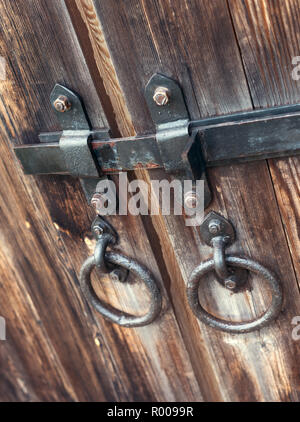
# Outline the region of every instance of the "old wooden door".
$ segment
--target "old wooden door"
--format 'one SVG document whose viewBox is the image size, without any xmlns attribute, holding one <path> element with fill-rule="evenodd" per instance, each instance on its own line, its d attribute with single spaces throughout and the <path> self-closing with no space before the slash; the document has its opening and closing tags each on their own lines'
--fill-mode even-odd
<svg viewBox="0 0 300 422">
<path fill-rule="evenodd" d="M 299 102 L 300 82 L 293 78 L 294 58 L 300 55 L 300 0 L 44 0 L 0 0 L 0 54 L 7 73 L 0 82 L 1 139 L 0 167 L 1 183 L 0 314 L 6 324 L 6 341 L 0 341 L 0 401 L 298 401 L 300 397 L 300 341 L 292 335 L 292 322 L 300 313 L 299 279 L 300 275 L 299 208 L 299 159 L 294 157 L 212 168 L 208 173 L 214 199 L 207 211 L 214 210 L 232 221 L 237 233 L 237 240 L 229 252 L 245 254 L 273 271 L 281 281 L 284 289 L 284 304 L 278 319 L 266 328 L 246 334 L 236 335 L 215 330 L 198 321 L 187 304 L 185 288 L 190 273 L 200 262 L 211 256 L 212 250 L 201 241 L 198 227 L 186 227 L 182 216 L 116 216 L 107 218 L 120 235 L 119 250 L 150 268 L 161 286 L 164 298 L 164 312 L 153 324 L 139 328 L 124 328 L 104 320 L 84 299 L 79 287 L 78 276 L 82 262 L 93 252 L 94 243 L 89 229 L 95 212 L 86 202 L 78 180 L 67 176 L 24 176 L 21 167 L 12 150 L 13 145 L 38 142 L 38 133 L 61 130 L 49 103 L 49 95 L 57 82 L 81 94 L 94 128 L 110 127 L 114 137 L 141 135 L 155 130 L 144 100 L 144 88 L 152 74 L 159 72 L 180 82 L 192 119 Z M 264 311 L 270 300 L 267 288 L 258 277 L 250 277 L 250 288 L 235 295 L 213 282 L 202 286 L 202 302 L 208 311 L 223 318 L 236 321 L 254 318 Z M 147 294 L 139 283 L 126 285 L 97 281 L 99 295 L 112 304 L 128 311 L 139 312 L 148 306 Z M 165 177 L 163 170 L 138 170 L 128 176 L 148 181 Z"/>
</svg>

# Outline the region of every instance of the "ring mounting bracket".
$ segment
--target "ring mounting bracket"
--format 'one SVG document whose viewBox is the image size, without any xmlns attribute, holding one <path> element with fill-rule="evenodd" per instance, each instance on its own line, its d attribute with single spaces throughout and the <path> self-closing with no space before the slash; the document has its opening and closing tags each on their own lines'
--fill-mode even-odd
<svg viewBox="0 0 300 422">
<path fill-rule="evenodd" d="M 146 86 L 145 93 L 145 97 L 152 119 L 156 126 L 156 139 L 161 158 L 165 171 L 182 181 L 187 180 L 195 181 L 200 180 L 204 180 L 204 206 L 207 207 L 211 201 L 211 193 L 208 186 L 205 171 L 205 167 L 201 152 L 200 145 L 196 140 L 196 136 L 190 136 L 189 130 L 190 116 L 184 98 L 183 93 L 178 83 L 172 79 L 160 74 L 154 74 Z M 157 104 L 153 99 L 153 95 L 161 86 L 171 94 L 168 103 L 162 106 Z"/>
<path fill-rule="evenodd" d="M 211 211 L 205 218 L 200 226 L 200 235 L 202 240 L 209 246 L 213 248 L 213 257 L 215 265 L 215 270 L 218 282 L 225 287 L 235 292 L 239 290 L 246 284 L 248 277 L 248 272 L 239 268 L 227 267 L 226 260 L 225 249 L 234 243 L 236 237 L 233 225 L 225 218 L 214 211 Z"/>
</svg>

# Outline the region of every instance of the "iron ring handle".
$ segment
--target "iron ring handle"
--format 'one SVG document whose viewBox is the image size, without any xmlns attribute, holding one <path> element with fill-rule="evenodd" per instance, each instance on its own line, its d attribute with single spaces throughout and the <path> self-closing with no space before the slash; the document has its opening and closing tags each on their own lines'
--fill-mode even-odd
<svg viewBox="0 0 300 422">
<path fill-rule="evenodd" d="M 80 272 L 80 284 L 84 295 L 88 301 L 99 313 L 112 322 L 125 327 L 139 327 L 147 325 L 154 321 L 157 318 L 161 311 L 162 305 L 162 297 L 158 285 L 150 272 L 136 261 L 115 252 L 105 252 L 105 260 L 109 263 L 120 266 L 130 271 L 144 282 L 151 296 L 151 301 L 150 308 L 147 313 L 141 316 L 135 316 L 121 311 L 104 302 L 96 295 L 91 282 L 91 274 L 96 265 L 94 256 L 89 257 L 84 263 Z"/>
<path fill-rule="evenodd" d="M 194 269 L 187 284 L 187 296 L 189 304 L 195 315 L 198 318 L 204 323 L 216 329 L 231 333 L 247 333 L 264 327 L 276 318 L 280 312 L 283 299 L 283 295 L 281 286 L 279 282 L 270 271 L 258 263 L 249 259 L 242 258 L 234 256 L 226 256 L 226 263 L 231 266 L 245 269 L 253 272 L 265 279 L 268 283 L 272 293 L 272 300 L 270 306 L 263 315 L 256 319 L 248 322 L 231 322 L 220 319 L 208 313 L 199 303 L 198 292 L 200 279 L 209 272 L 215 269 L 215 263 L 213 259 L 204 262 Z"/>
</svg>

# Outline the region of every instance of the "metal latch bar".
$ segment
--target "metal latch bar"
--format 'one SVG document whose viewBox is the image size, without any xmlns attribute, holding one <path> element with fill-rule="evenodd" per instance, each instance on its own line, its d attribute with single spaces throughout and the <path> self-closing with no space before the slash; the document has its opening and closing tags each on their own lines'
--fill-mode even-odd
<svg viewBox="0 0 300 422">
<path fill-rule="evenodd" d="M 93 132 L 80 99 L 75 93 L 60 85 L 56 85 L 51 95 L 51 102 L 62 127 L 62 132 L 40 134 L 40 144 L 16 146 L 15 152 L 21 163 L 26 174 L 71 174 L 82 179 L 91 190 L 93 185 L 88 179 L 94 179 L 96 183 L 102 175 L 143 168 L 148 170 L 162 168 L 180 179 L 206 180 L 205 167 L 209 167 L 277 157 L 283 157 L 300 154 L 300 104 L 276 107 L 208 118 L 191 122 L 181 89 L 175 81 L 163 75 L 157 74 L 150 79 L 145 91 L 145 97 L 152 118 L 156 126 L 156 134 L 116 139 L 111 139 L 107 128 Z M 206 207 L 210 200 L 210 196 L 207 192 L 205 202 Z"/>
</svg>

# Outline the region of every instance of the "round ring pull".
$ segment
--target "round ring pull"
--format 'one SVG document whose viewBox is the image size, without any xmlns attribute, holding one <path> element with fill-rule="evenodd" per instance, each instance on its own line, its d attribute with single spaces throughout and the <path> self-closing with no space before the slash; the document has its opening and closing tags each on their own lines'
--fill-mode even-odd
<svg viewBox="0 0 300 422">
<path fill-rule="evenodd" d="M 187 289 L 187 295 L 189 304 L 193 311 L 196 317 L 206 324 L 214 328 L 231 333 L 247 333 L 264 327 L 277 317 L 281 309 L 283 298 L 282 289 L 278 280 L 272 275 L 270 271 L 258 263 L 249 259 L 232 256 L 226 256 L 226 263 L 233 267 L 245 269 L 253 272 L 267 281 L 272 293 L 272 300 L 270 305 L 264 314 L 255 320 L 244 322 L 232 322 L 220 319 L 210 314 L 200 305 L 198 295 L 199 283 L 202 276 L 215 269 L 215 264 L 213 259 L 204 262 L 194 269 L 188 282 Z"/>
<path fill-rule="evenodd" d="M 80 276 L 80 282 L 81 288 L 86 298 L 98 312 L 111 321 L 121 326 L 130 327 L 138 327 L 147 325 L 154 321 L 161 311 L 162 303 L 162 299 L 160 291 L 151 273 L 137 262 L 120 254 L 113 252 L 105 252 L 105 260 L 109 263 L 123 268 L 131 272 L 143 281 L 148 289 L 151 296 L 151 303 L 150 308 L 146 314 L 141 316 L 135 316 L 121 311 L 99 299 L 94 290 L 91 281 L 91 274 L 96 265 L 94 256 L 89 257 L 84 263 L 81 269 Z"/>
</svg>

